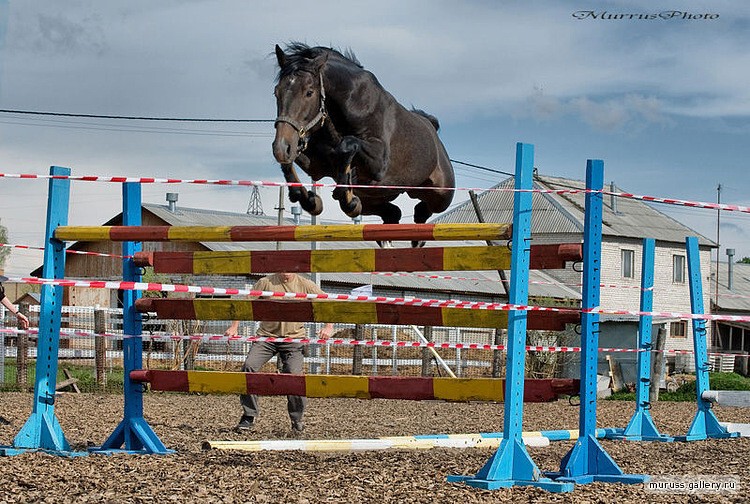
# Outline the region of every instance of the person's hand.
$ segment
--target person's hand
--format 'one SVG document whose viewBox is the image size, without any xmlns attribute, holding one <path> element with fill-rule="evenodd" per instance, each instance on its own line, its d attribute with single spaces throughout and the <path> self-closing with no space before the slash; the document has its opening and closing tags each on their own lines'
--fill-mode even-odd
<svg viewBox="0 0 750 504">
<path fill-rule="evenodd" d="M 22 313 L 17 311 L 16 315 L 17 319 L 20 323 L 21 324 L 21 328 L 25 330 L 29 328 L 29 319 Z"/>
<path fill-rule="evenodd" d="M 225 330 L 224 335 L 227 336 L 233 337 L 238 335 L 239 324 L 233 324 Z"/>
<path fill-rule="evenodd" d="M 333 332 L 333 328 L 332 324 L 327 324 L 317 332 L 317 335 L 322 339 L 328 339 L 332 336 Z"/>
</svg>

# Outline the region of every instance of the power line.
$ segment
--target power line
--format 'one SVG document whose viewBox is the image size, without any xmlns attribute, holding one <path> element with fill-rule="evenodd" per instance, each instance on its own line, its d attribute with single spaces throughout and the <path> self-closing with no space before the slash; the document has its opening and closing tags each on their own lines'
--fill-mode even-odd
<svg viewBox="0 0 750 504">
<path fill-rule="evenodd" d="M 228 119 L 206 118 L 187 118 L 165 117 L 137 116 L 111 115 L 84 114 L 78 113 L 64 113 L 6 109 L 0 109 L 0 113 L 6 113 L 28 115 L 66 117 L 71 117 L 101 119 L 135 120 L 150 121 L 194 122 L 220 122 L 243 123 L 272 123 L 276 120 L 270 119 Z"/>
<path fill-rule="evenodd" d="M 10 109 L 0 109 L 0 114 L 13 114 L 39 116 L 80 118 L 95 119 L 133 120 L 146 121 L 179 122 L 235 123 L 274 123 L 275 119 L 231 119 L 209 118 L 190 118 L 168 117 L 138 116 L 114 115 L 85 114 L 81 113 L 66 113 L 42 111 L 37 111 Z M 514 174 L 507 172 L 457 160 L 449 159 L 453 163 L 458 164 L 480 170 L 513 177 Z M 90 127 L 80 126 L 70 126 L 70 128 L 77 129 L 91 129 Z M 226 132 L 218 134 L 213 132 L 213 135 L 223 135 L 227 136 L 235 134 Z M 252 136 L 252 134 L 247 134 L 237 133 L 236 136 Z M 1 123 L 12 124 L 20 124 L 7 121 L 0 121 Z M 192 133 L 199 134 L 212 135 L 212 133 Z M 112 131 L 119 131 L 115 128 L 111 128 Z M 161 131 L 159 132 L 174 133 L 169 131 Z M 106 130 L 109 128 L 94 128 Z M 180 131 L 179 133 L 186 134 Z"/>
</svg>

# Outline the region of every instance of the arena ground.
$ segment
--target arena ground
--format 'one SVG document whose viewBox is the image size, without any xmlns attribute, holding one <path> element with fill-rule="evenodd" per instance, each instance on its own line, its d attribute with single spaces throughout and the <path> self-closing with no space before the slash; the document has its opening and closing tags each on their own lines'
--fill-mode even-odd
<svg viewBox="0 0 750 504">
<path fill-rule="evenodd" d="M 264 412 L 255 431 L 241 436 L 231 431 L 240 416 L 237 397 L 148 393 L 145 398 L 145 417 L 165 444 L 177 453 L 164 456 L 101 455 L 67 458 L 38 453 L 0 458 L 0 503 L 23 502 L 228 502 L 287 503 L 456 502 L 467 503 L 510 502 L 630 503 L 747 502 L 750 498 L 750 438 L 682 443 L 640 443 L 606 440 L 601 443 L 625 472 L 658 475 L 729 475 L 739 477 L 741 489 L 733 494 L 661 495 L 646 491 L 642 485 L 596 484 L 578 486 L 572 494 L 552 494 L 532 487 L 486 491 L 444 481 L 448 474 L 475 474 L 493 451 L 479 448 L 335 453 L 202 451 L 203 440 L 278 439 L 291 437 L 284 398 L 270 397 L 263 400 Z M 303 439 L 367 438 L 400 435 L 501 431 L 503 405 L 344 399 L 312 399 L 309 404 Z M 101 444 L 123 415 L 121 395 L 65 394 L 57 398 L 56 410 L 67 439 L 75 450 Z M 561 400 L 555 403 L 525 405 L 524 430 L 577 428 L 578 409 Z M 32 395 L 27 393 L 0 393 L 0 415 L 11 423 L 0 425 L 0 444 L 8 445 L 30 414 Z M 660 403 L 653 407 L 653 416 L 662 433 L 685 434 L 695 413 L 695 403 Z M 634 408 L 631 402 L 601 401 L 598 412 L 598 427 L 624 427 Z M 555 470 L 573 442 L 557 442 L 548 447 L 530 449 L 533 458 L 542 470 Z M 750 423 L 750 412 L 735 408 L 716 407 L 717 416 L 723 421 Z"/>
</svg>

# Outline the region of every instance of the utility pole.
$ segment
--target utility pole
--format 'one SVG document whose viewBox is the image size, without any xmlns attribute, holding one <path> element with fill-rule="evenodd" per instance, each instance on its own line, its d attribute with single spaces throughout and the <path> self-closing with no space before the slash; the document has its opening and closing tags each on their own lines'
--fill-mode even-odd
<svg viewBox="0 0 750 504">
<path fill-rule="evenodd" d="M 718 306 L 719 275 L 720 255 L 721 246 L 720 241 L 720 224 L 721 210 L 720 207 L 717 211 L 717 217 L 716 240 L 717 247 L 716 250 L 716 275 L 715 279 L 714 300 L 714 304 Z M 718 184 L 717 189 L 717 204 L 721 205 L 721 184 Z"/>
</svg>

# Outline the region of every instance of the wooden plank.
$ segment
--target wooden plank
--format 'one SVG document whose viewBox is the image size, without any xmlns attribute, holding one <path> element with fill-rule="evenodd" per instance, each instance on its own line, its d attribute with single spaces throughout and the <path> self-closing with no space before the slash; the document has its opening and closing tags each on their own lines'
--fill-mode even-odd
<svg viewBox="0 0 750 504">
<path fill-rule="evenodd" d="M 415 241 L 450 240 L 462 241 L 469 240 L 507 240 L 511 234 L 511 224 L 503 223 L 491 223 L 487 224 L 369 224 L 347 225 L 269 226 L 215 226 L 211 227 L 197 226 L 58 226 L 54 233 L 55 238 L 66 241 L 204 241 L 229 242 L 310 241 Z"/>
<path fill-rule="evenodd" d="M 139 252 L 135 254 L 135 264 L 142 267 L 151 266 L 158 273 L 211 274 L 235 274 L 289 272 L 390 272 L 505 270 L 510 268 L 510 251 L 507 247 L 491 246 L 460 246 L 454 247 L 318 250 L 170 252 Z M 530 269 L 563 269 L 568 262 L 581 260 L 581 244 L 532 245 Z"/>
<path fill-rule="evenodd" d="M 236 372 L 139 370 L 131 372 L 131 380 L 139 382 L 150 382 L 150 390 L 163 391 L 270 395 L 301 395 L 309 397 L 329 397 L 371 399 L 430 400 L 444 400 L 454 402 L 481 401 L 499 402 L 503 400 L 504 379 L 476 378 L 399 377 L 332 375 L 299 375 L 272 373 L 242 373 Z M 525 381 L 524 402 L 544 402 L 555 400 L 559 394 L 575 395 L 578 391 L 581 381 L 572 379 L 530 379 Z"/>
<path fill-rule="evenodd" d="M 427 325 L 449 327 L 475 327 L 488 328 L 507 327 L 508 312 L 499 310 L 480 310 L 356 302 L 246 300 L 238 299 L 183 299 L 141 298 L 134 303 L 139 312 L 156 312 L 161 319 L 202 320 L 240 320 L 316 322 L 407 325 Z M 579 323 L 580 315 L 576 313 L 544 311 L 528 311 L 528 329 L 533 330 L 564 330 L 566 324 Z"/>
</svg>

